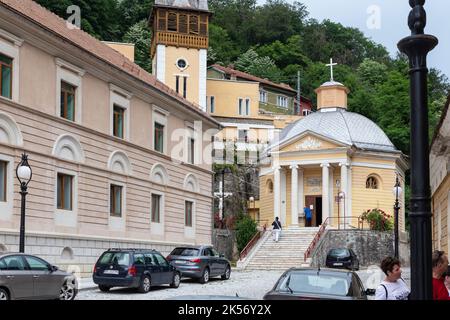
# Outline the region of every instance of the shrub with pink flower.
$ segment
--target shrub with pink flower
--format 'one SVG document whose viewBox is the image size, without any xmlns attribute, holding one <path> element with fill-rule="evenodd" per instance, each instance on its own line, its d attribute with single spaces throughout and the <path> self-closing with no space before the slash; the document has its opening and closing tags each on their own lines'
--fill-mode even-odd
<svg viewBox="0 0 450 320">
<path fill-rule="evenodd" d="M 367 209 L 369 210 L 364 211 L 361 217 L 362 220 L 368 222 L 371 230 L 380 231 L 389 231 L 393 230 L 394 226 L 393 217 L 384 211 L 380 209 Z"/>
</svg>

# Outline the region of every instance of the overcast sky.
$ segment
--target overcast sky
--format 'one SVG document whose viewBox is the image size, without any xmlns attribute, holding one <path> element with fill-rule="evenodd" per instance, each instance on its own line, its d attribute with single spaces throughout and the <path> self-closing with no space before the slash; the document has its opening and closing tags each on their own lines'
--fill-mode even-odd
<svg viewBox="0 0 450 320">
<path fill-rule="evenodd" d="M 411 34 L 407 24 L 407 19 L 410 9 L 409 0 L 298 0 L 307 6 L 310 13 L 310 17 L 321 21 L 325 19 L 341 23 L 345 26 L 355 27 L 361 30 L 366 36 L 383 45 L 388 49 L 392 56 L 396 55 L 398 41 L 404 37 Z M 427 0 L 425 6 L 428 18 L 428 22 L 425 32 L 438 37 L 440 44 L 430 53 L 428 61 L 429 67 L 434 67 L 440 70 L 450 78 L 450 0 Z M 263 4 L 266 0 L 258 0 L 258 3 Z M 293 4 L 294 0 L 287 0 L 289 2 Z"/>
</svg>

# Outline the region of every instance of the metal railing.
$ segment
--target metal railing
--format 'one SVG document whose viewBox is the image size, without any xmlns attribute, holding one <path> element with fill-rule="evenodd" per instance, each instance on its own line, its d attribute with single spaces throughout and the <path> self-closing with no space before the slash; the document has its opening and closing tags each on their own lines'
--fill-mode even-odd
<svg viewBox="0 0 450 320">
<path fill-rule="evenodd" d="M 240 252 L 239 256 L 240 260 L 244 259 L 248 254 L 254 246 L 259 240 L 263 234 L 264 234 L 265 230 L 261 231 L 258 231 L 250 241 L 244 249 Z"/>
</svg>

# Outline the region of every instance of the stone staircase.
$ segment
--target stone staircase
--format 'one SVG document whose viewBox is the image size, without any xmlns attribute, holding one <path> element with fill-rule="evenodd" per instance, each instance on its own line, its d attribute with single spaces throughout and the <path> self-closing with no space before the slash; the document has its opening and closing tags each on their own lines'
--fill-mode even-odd
<svg viewBox="0 0 450 320">
<path fill-rule="evenodd" d="M 292 267 L 305 267 L 310 265 L 310 259 L 304 262 L 304 254 L 319 230 L 319 228 L 310 228 L 288 227 L 290 228 L 284 229 L 278 243 L 273 241 L 271 234 L 266 234 L 255 247 L 248 257 L 246 262 L 243 264 L 243 268 L 247 270 L 286 270 Z"/>
</svg>

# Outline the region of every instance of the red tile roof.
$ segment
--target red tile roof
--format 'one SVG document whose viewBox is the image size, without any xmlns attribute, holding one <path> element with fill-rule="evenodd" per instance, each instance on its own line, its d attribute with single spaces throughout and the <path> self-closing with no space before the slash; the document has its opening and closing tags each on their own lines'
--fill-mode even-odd
<svg viewBox="0 0 450 320">
<path fill-rule="evenodd" d="M 120 69 L 124 72 L 140 80 L 166 94 L 176 99 L 185 106 L 193 110 L 215 124 L 219 123 L 206 113 L 201 110 L 199 106 L 186 100 L 172 89 L 158 80 L 152 75 L 128 59 L 122 54 L 83 31 L 78 29 L 68 28 L 65 20 L 31 0 L 0 0 L 0 5 L 14 12 L 35 23 L 50 32 L 56 34 L 72 44 L 86 51 L 100 59 Z"/>
<path fill-rule="evenodd" d="M 224 67 L 220 65 L 216 64 L 215 64 L 210 67 L 212 67 L 227 74 L 231 75 L 248 80 L 257 82 L 265 84 L 274 87 L 294 93 L 296 93 L 296 90 L 291 87 L 287 84 L 279 84 L 272 82 L 269 80 L 260 78 L 244 72 L 233 69 L 228 67 Z"/>
</svg>

